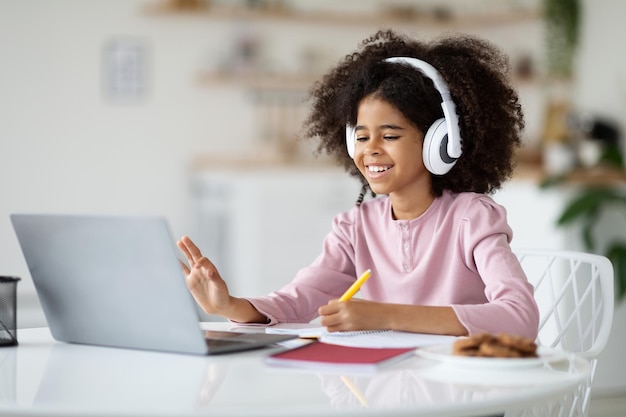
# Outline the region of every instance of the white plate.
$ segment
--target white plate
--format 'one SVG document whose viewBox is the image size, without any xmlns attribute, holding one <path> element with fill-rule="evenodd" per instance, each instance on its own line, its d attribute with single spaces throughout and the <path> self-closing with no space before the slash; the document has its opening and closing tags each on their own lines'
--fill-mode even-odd
<svg viewBox="0 0 626 417">
<path fill-rule="evenodd" d="M 553 349 L 542 347 L 538 347 L 537 351 L 538 357 L 522 358 L 499 358 L 477 357 L 454 355 L 452 352 L 452 344 L 429 346 L 417 349 L 418 355 L 428 359 L 434 360 L 453 365 L 457 365 L 467 367 L 499 369 L 534 367 L 541 365 L 546 362 L 557 359 L 561 356 L 560 352 Z"/>
</svg>

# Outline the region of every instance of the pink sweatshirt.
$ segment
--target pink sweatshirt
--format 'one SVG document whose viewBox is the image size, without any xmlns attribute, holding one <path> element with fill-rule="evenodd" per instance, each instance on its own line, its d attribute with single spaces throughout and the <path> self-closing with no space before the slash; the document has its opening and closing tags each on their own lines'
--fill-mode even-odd
<svg viewBox="0 0 626 417">
<path fill-rule="evenodd" d="M 373 274 L 358 293 L 358 297 L 378 302 L 438 306 L 451 306 L 470 334 L 485 332 L 497 333 L 504 332 L 517 334 L 532 338 L 536 338 L 539 316 L 532 288 L 509 245 L 513 234 L 507 222 L 505 209 L 486 195 L 473 193 L 456 194 L 445 192 L 442 197 L 435 199 L 426 212 L 414 220 L 393 220 L 389 197 L 376 198 L 335 217 L 331 231 L 324 240 L 322 252 L 310 266 L 300 270 L 292 282 L 272 294 L 249 299 L 256 309 L 270 319 L 270 324 L 281 322 L 308 322 L 316 317 L 318 308 L 332 299 L 339 298 L 362 271 L 370 268 Z"/>
</svg>

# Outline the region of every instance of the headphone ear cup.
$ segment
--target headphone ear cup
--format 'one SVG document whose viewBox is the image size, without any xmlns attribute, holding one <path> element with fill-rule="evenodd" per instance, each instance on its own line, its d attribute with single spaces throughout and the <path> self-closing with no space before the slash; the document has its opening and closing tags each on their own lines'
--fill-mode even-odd
<svg viewBox="0 0 626 417">
<path fill-rule="evenodd" d="M 354 128 L 349 125 L 346 125 L 346 146 L 348 155 L 354 160 L 355 148 L 356 136 L 356 132 Z"/>
<path fill-rule="evenodd" d="M 423 149 L 422 153 L 424 165 L 428 171 L 436 175 L 444 175 L 453 167 L 457 159 L 449 156 L 447 147 L 448 143 L 448 132 L 445 118 L 440 118 L 433 123 L 428 130 L 424 138 Z"/>
</svg>

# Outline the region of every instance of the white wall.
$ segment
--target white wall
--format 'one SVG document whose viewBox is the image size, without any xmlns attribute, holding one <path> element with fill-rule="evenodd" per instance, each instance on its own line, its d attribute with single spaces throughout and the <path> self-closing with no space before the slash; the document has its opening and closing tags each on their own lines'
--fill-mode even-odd
<svg viewBox="0 0 626 417">
<path fill-rule="evenodd" d="M 165 215 L 170 221 L 175 235 L 193 232 L 194 219 L 190 218 L 191 200 L 187 177 L 191 156 L 198 152 L 235 151 L 244 149 L 249 144 L 251 115 L 240 96 L 226 96 L 215 102 L 210 92 L 193 85 L 193 70 L 201 64 L 203 50 L 211 36 L 201 25 L 147 19 L 140 14 L 142 1 L 4 1 L 0 1 L 0 105 L 0 158 L 0 272 L 24 277 L 19 286 L 20 301 L 23 306 L 31 302 L 32 285 L 9 222 L 8 214 L 17 211 L 57 211 L 111 213 L 155 213 Z M 146 99 L 134 104 L 117 104 L 103 97 L 101 89 L 101 54 L 105 44 L 120 37 L 147 42 L 151 57 L 150 89 Z M 31 318 L 17 315 L 27 326 Z"/>
<path fill-rule="evenodd" d="M 582 0 L 584 16 L 582 23 L 582 32 L 580 50 L 577 61 L 577 88 L 575 97 L 578 107 L 582 110 L 599 113 L 620 122 L 623 130 L 626 128 L 626 53 L 618 45 L 618 40 L 623 38 L 626 32 L 626 28 L 623 23 L 623 18 L 626 14 L 626 2 L 619 0 Z"/>
</svg>

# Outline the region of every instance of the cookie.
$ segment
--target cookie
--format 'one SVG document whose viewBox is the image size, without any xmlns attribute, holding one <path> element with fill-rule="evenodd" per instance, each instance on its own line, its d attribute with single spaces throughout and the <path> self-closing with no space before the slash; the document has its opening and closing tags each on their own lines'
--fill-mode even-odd
<svg viewBox="0 0 626 417">
<path fill-rule="evenodd" d="M 493 340 L 481 344 L 478 350 L 477 356 L 484 357 L 509 358 L 517 358 L 522 357 L 522 353 L 515 349 L 511 347 L 501 345 L 497 340 Z"/>
<path fill-rule="evenodd" d="M 517 335 L 504 333 L 493 335 L 486 333 L 481 333 L 455 341 L 452 351 L 454 355 L 485 357 L 510 358 L 537 357 L 537 345 L 532 339 Z"/>
<path fill-rule="evenodd" d="M 516 335 L 501 333 L 496 335 L 496 339 L 501 345 L 509 347 L 519 351 L 525 356 L 528 355 L 536 354 L 537 347 L 536 343 L 532 339 Z"/>
<path fill-rule="evenodd" d="M 453 354 L 460 354 L 468 356 L 475 356 L 481 344 L 487 341 L 493 339 L 491 335 L 487 333 L 483 333 L 460 339 L 455 341 L 453 345 Z"/>
</svg>

